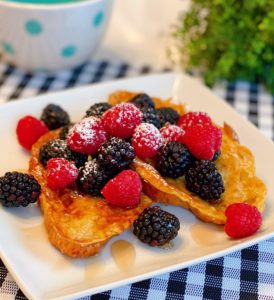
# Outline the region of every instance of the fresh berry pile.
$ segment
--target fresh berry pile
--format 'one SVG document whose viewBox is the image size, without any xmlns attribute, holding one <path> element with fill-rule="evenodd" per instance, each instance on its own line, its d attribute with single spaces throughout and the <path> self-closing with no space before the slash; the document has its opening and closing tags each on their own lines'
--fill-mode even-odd
<svg viewBox="0 0 274 300">
<path fill-rule="evenodd" d="M 215 162 L 221 156 L 222 130 L 214 125 L 211 119 L 205 112 L 191 112 L 181 115 L 174 109 L 170 107 L 164 107 L 158 108 L 151 97 L 146 94 L 137 94 L 129 102 L 117 104 L 113 106 L 105 102 L 92 105 L 87 111 L 83 119 L 76 123 L 71 123 L 69 114 L 58 105 L 50 104 L 45 107 L 39 120 L 32 116 L 27 116 L 18 121 L 16 131 L 19 143 L 27 150 L 31 150 L 32 145 L 43 135 L 50 130 L 59 129 L 59 137 L 49 141 L 40 148 L 39 161 L 45 170 L 48 187 L 54 190 L 60 190 L 71 187 L 94 197 L 102 197 L 110 205 L 125 208 L 130 208 L 138 205 L 141 199 L 142 187 L 142 182 L 138 174 L 129 168 L 135 157 L 151 161 L 160 174 L 165 177 L 175 178 L 182 177 L 187 189 L 204 200 L 213 204 L 219 202 L 224 191 L 224 183 Z M 160 246 L 175 238 L 180 228 L 180 223 L 177 217 L 155 206 L 145 210 L 134 223 L 133 232 L 141 241 L 151 246 Z M 16 172 L 12 172 L 0 177 L 0 202 L 5 206 L 25 206 L 37 200 L 42 189 L 33 176 Z M 250 205 L 237 203 L 229 206 L 226 211 L 227 222 L 225 226 L 225 232 L 232 238 L 244 237 L 255 233 L 260 226 L 262 219 L 258 210 Z"/>
<path fill-rule="evenodd" d="M 108 181 L 119 175 L 124 170 L 128 169 L 136 156 L 142 159 L 153 159 L 156 168 L 162 176 L 176 178 L 185 176 L 186 186 L 190 191 L 198 195 L 204 200 L 214 202 L 219 201 L 224 190 L 224 186 L 221 175 L 216 167 L 215 162 L 220 155 L 222 136 L 221 130 L 213 124 L 211 119 L 206 113 L 198 112 L 191 112 L 181 115 L 174 109 L 170 107 L 163 107 L 157 108 L 153 100 L 149 95 L 142 93 L 135 96 L 128 102 L 117 104 L 113 106 L 106 102 L 94 104 L 87 110 L 84 118 L 75 124 L 71 124 L 69 114 L 59 106 L 51 103 L 45 107 L 40 120 L 30 116 L 26 117 L 19 121 L 17 128 L 18 141 L 27 149 L 31 149 L 32 144 L 42 135 L 49 130 L 61 127 L 59 135 L 59 139 L 51 140 L 40 149 L 39 161 L 46 167 L 49 160 L 53 158 L 63 158 L 74 164 L 79 171 L 76 181 L 78 188 L 94 196 L 101 196 L 101 191 Z M 31 135 L 27 134 L 27 130 L 31 132 Z"/>
</svg>

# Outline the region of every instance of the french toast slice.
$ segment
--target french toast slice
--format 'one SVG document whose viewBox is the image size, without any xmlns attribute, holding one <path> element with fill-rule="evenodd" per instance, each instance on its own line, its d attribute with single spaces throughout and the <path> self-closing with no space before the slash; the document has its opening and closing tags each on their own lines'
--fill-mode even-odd
<svg viewBox="0 0 274 300">
<path fill-rule="evenodd" d="M 264 203 L 266 192 L 266 187 L 262 180 L 255 175 L 255 165 L 254 158 L 250 150 L 244 146 L 240 144 L 235 132 L 226 123 L 222 129 L 223 137 L 222 139 L 221 154 L 216 161 L 216 165 L 223 178 L 225 188 L 225 192 L 222 194 L 219 202 L 214 204 L 201 199 L 200 197 L 187 190 L 184 177 L 180 177 L 176 179 L 167 178 L 163 178 L 153 166 L 153 165 L 136 158 L 133 163 L 133 169 L 139 174 L 143 181 L 143 190 L 152 200 L 166 204 L 178 205 L 190 210 L 199 218 L 204 221 L 219 224 L 225 224 L 226 220 L 225 211 L 228 206 L 233 203 L 242 202 L 248 203 L 257 207 L 262 212 L 264 207 Z"/>
<path fill-rule="evenodd" d="M 45 169 L 39 161 L 39 150 L 45 143 L 52 139 L 58 138 L 59 130 L 49 132 L 40 138 L 33 146 L 29 166 L 29 172 L 37 179 L 41 186 L 41 194 L 39 200 L 39 204 L 42 210 L 44 218 L 44 222 L 49 239 L 52 244 L 63 253 L 72 257 L 88 257 L 96 254 L 110 238 L 121 233 L 130 227 L 133 222 L 145 208 L 149 206 L 152 202 L 145 194 L 142 194 L 140 204 L 136 207 L 130 209 L 126 209 L 112 206 L 102 199 L 90 196 L 86 194 L 82 194 L 75 189 L 71 189 L 67 188 L 60 191 L 53 191 L 47 185 Z"/>
<path fill-rule="evenodd" d="M 177 179 L 163 178 L 153 166 L 153 160 L 143 161 L 137 158 L 133 162 L 132 167 L 140 176 L 143 180 L 143 190 L 153 201 L 168 204 L 177 205 L 190 210 L 199 218 L 204 221 L 219 224 L 225 224 L 226 220 L 225 214 L 225 210 L 230 204 L 238 202 L 243 202 L 251 204 L 255 206 L 261 211 L 263 211 L 266 192 L 266 187 L 262 180 L 255 176 L 255 163 L 253 155 L 249 149 L 241 145 L 235 132 L 227 123 L 222 129 L 222 137 L 221 156 L 216 160 L 216 165 L 223 178 L 225 190 L 221 197 L 221 201 L 215 204 L 206 201 L 186 189 L 184 176 Z M 156 108 L 165 107 L 172 107 L 181 115 L 187 112 L 184 105 L 172 103 L 171 99 L 164 100 L 157 98 L 152 98 Z M 125 91 L 116 91 L 109 96 L 109 103 L 113 104 L 128 101 L 138 93 Z"/>
</svg>

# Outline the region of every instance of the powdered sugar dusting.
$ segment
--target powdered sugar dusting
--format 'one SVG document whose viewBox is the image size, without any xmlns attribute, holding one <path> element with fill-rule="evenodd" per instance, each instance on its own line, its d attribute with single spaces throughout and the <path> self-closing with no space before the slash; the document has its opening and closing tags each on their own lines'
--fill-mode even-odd
<svg viewBox="0 0 274 300">
<path fill-rule="evenodd" d="M 164 141 L 162 136 L 159 130 L 152 124 L 146 123 L 141 123 L 136 129 L 133 136 L 132 140 L 132 144 L 138 156 L 143 157 L 150 157 L 154 156 L 163 144 Z"/>
<path fill-rule="evenodd" d="M 211 119 L 207 113 L 203 112 L 190 112 L 188 113 L 187 113 L 180 118 L 178 122 L 178 125 L 184 129 L 186 129 L 197 125 L 212 124 L 212 123 Z"/>
<path fill-rule="evenodd" d="M 87 143 L 91 140 L 93 140 L 98 130 L 99 128 L 100 130 L 100 120 L 94 117 L 87 117 L 89 118 L 85 118 L 78 123 L 77 123 L 69 130 L 68 137 L 69 139 L 73 134 L 77 133 L 79 136 L 79 138 Z M 78 142 L 79 144 L 79 141 L 75 141 Z"/>
<path fill-rule="evenodd" d="M 82 180 L 86 180 L 91 174 L 96 177 L 99 171 L 99 165 L 96 160 L 93 160 L 86 162 L 84 167 L 81 169 L 82 175 Z"/>
<path fill-rule="evenodd" d="M 100 146 L 107 138 L 107 134 L 103 128 L 101 120 L 97 118 L 93 117 L 89 117 L 83 119 L 78 123 L 73 126 L 69 131 L 68 136 L 68 143 L 71 148 L 76 151 L 88 154 L 93 154 L 97 151 Z"/>
<path fill-rule="evenodd" d="M 48 185 L 53 189 L 64 188 L 70 184 L 75 181 L 78 175 L 78 170 L 75 165 L 71 162 L 63 158 L 53 158 L 48 161 L 47 168 L 47 175 Z"/>
<path fill-rule="evenodd" d="M 122 103 L 116 105 L 110 109 L 103 115 L 102 119 L 103 125 L 107 132 L 112 135 L 118 137 L 125 138 L 130 137 L 133 133 L 134 129 L 141 123 L 143 116 L 142 112 L 134 105 L 130 103 Z"/>
<path fill-rule="evenodd" d="M 51 172 L 56 174 L 60 174 L 60 172 L 64 172 L 69 175 L 75 177 L 77 177 L 78 173 L 78 171 L 74 164 L 63 158 L 53 158 L 54 164 L 51 168 Z M 50 167 L 53 164 L 49 164 Z"/>
<path fill-rule="evenodd" d="M 169 125 L 162 127 L 160 130 L 160 132 L 166 143 L 167 142 L 172 142 L 179 141 L 182 136 L 184 135 L 185 131 L 180 127 L 176 125 Z"/>
</svg>

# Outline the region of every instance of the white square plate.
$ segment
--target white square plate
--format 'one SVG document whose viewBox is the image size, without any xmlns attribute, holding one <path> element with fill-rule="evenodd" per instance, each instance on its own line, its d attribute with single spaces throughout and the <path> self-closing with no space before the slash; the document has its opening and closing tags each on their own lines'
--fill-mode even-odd
<svg viewBox="0 0 274 300">
<path fill-rule="evenodd" d="M 2 259 L 26 296 L 32 299 L 70 299 L 107 290 L 122 285 L 146 279 L 162 273 L 168 272 L 189 266 L 196 263 L 217 257 L 253 244 L 270 237 L 274 236 L 274 175 L 273 171 L 274 161 L 274 144 L 263 136 L 255 127 L 236 113 L 233 109 L 194 79 L 183 75 L 185 86 L 183 102 L 188 104 L 190 109 L 208 112 L 217 123 L 222 124 L 224 120 L 231 125 L 237 132 L 242 143 L 250 148 L 254 154 L 256 159 L 257 173 L 266 183 L 268 190 L 263 226 L 257 234 L 246 239 L 232 240 L 225 235 L 222 227 L 204 223 L 195 218 L 191 213 L 181 208 L 169 206 L 165 208 L 179 217 L 182 227 L 178 236 L 174 241 L 174 248 L 167 250 L 152 248 L 141 243 L 128 231 L 109 241 L 99 255 L 86 259 L 71 259 L 64 256 L 49 244 L 42 224 L 43 220 L 40 212 L 36 205 L 26 208 L 6 209 L 0 208 L 0 253 Z M 144 91 L 151 95 L 167 98 L 171 96 L 175 74 L 162 74 L 122 80 L 85 87 L 14 102 L 0 106 L 0 134 L 1 140 L 0 175 L 9 170 L 27 169 L 29 156 L 17 143 L 15 132 L 16 124 L 19 118 L 27 114 L 31 114 L 39 117 L 44 106 L 52 102 L 59 104 L 70 113 L 74 121 L 80 119 L 92 103 L 100 101 L 105 101 L 110 93 L 119 89 L 125 89 L 135 91 Z M 111 245 L 117 240 L 127 240 L 133 245 L 135 253 L 132 254 L 132 268 L 122 268 L 113 258 L 111 254 Z"/>
</svg>

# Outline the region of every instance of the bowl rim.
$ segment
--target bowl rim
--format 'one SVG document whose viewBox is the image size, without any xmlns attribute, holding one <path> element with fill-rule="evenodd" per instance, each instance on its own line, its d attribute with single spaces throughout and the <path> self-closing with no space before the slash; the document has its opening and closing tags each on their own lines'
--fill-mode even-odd
<svg viewBox="0 0 274 300">
<path fill-rule="evenodd" d="M 36 10 L 49 11 L 60 10 L 60 9 L 64 10 L 68 10 L 73 9 L 77 7 L 85 7 L 85 6 L 100 2 L 104 2 L 105 1 L 110 2 L 113 0 L 80 0 L 73 2 L 66 3 L 46 4 L 40 4 L 16 2 L 10 1 L 0 0 L 0 8 L 5 7 L 13 9 L 24 10 Z"/>
</svg>

